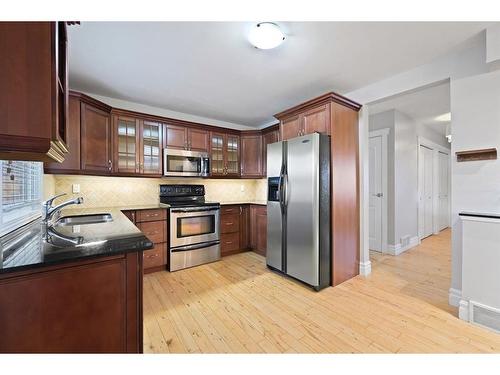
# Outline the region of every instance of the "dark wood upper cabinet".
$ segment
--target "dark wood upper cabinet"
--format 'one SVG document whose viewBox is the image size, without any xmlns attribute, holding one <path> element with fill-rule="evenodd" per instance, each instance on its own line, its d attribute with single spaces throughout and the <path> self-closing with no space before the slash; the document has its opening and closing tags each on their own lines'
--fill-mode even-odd
<svg viewBox="0 0 500 375">
<path fill-rule="evenodd" d="M 168 148 L 179 149 L 186 150 L 188 146 L 187 137 L 187 128 L 183 126 L 174 125 L 166 124 L 165 127 L 165 146 Z"/>
<path fill-rule="evenodd" d="M 65 22 L 0 22 L 0 29 L 0 108 L 0 159 L 34 160 L 63 162 L 67 150 L 68 84 L 67 73 L 67 38 Z"/>
<path fill-rule="evenodd" d="M 211 145 L 210 146 L 210 152 L 211 174 L 213 176 L 221 176 L 225 175 L 225 155 L 224 157 L 225 134 L 212 132 L 210 134 Z"/>
<path fill-rule="evenodd" d="M 113 173 L 120 175 L 137 175 L 162 176 L 162 162 L 163 126 L 160 122 L 146 120 L 120 114 L 113 114 Z"/>
<path fill-rule="evenodd" d="M 288 116 L 281 119 L 281 129 L 282 139 L 284 140 L 316 132 L 326 134 L 330 134 L 330 114 L 329 105 L 323 105 L 308 109 L 301 113 Z"/>
<path fill-rule="evenodd" d="M 165 137 L 166 147 L 175 149 L 199 151 L 208 152 L 209 148 L 209 132 L 206 130 L 176 125 L 166 124 L 165 127 L 166 136 Z"/>
<path fill-rule="evenodd" d="M 226 159 L 226 176 L 237 177 L 240 175 L 240 136 L 232 134 L 226 134 L 226 145 L 224 150 Z"/>
<path fill-rule="evenodd" d="M 310 134 L 316 132 L 326 134 L 330 134 L 330 116 L 329 105 L 323 105 L 305 111 L 302 115 L 302 135 Z"/>
<path fill-rule="evenodd" d="M 140 173 L 146 175 L 151 175 L 162 176 L 162 134 L 163 128 L 162 123 L 144 120 L 141 120 L 140 125 L 140 151 L 139 155 L 140 159 Z"/>
<path fill-rule="evenodd" d="M 302 130 L 301 120 L 302 118 L 298 115 L 296 115 L 282 120 L 280 125 L 281 133 L 281 140 L 285 140 L 296 137 L 301 135 L 301 128 Z"/>
<path fill-rule="evenodd" d="M 86 103 L 82 103 L 81 108 L 81 169 L 85 172 L 93 172 L 97 174 L 110 174 L 112 171 L 112 161 L 111 148 L 112 132 L 109 112 L 104 111 Z"/>
<path fill-rule="evenodd" d="M 132 117 L 117 115 L 113 115 L 113 133 L 112 137 L 113 141 L 113 173 L 130 173 L 128 174 L 140 173 L 140 127 L 139 120 Z"/>
<path fill-rule="evenodd" d="M 263 148 L 262 135 L 258 134 L 254 134 L 248 135 L 242 134 L 241 139 L 241 177 L 252 178 L 258 178 L 262 177 L 262 170 L 263 166 L 262 161 L 263 154 L 262 150 Z"/>
<path fill-rule="evenodd" d="M 79 97 L 70 94 L 68 108 L 68 125 L 66 128 L 68 153 L 65 156 L 63 163 L 55 162 L 49 162 L 44 164 L 46 173 L 78 173 L 80 169 L 80 157 L 81 129 L 80 125 L 81 109 L 81 105 Z"/>
<path fill-rule="evenodd" d="M 267 145 L 274 143 L 279 141 L 279 128 L 280 127 L 276 126 L 269 130 L 263 133 L 262 137 L 263 141 L 262 154 L 262 176 L 265 177 L 267 176 Z"/>
<path fill-rule="evenodd" d="M 210 148 L 211 176 L 239 177 L 240 173 L 240 136 L 235 134 L 227 133 L 210 132 Z"/>
<path fill-rule="evenodd" d="M 192 128 L 188 128 L 188 149 L 190 150 L 197 151 L 208 152 L 209 148 L 209 132 L 205 130 L 198 129 Z"/>
</svg>

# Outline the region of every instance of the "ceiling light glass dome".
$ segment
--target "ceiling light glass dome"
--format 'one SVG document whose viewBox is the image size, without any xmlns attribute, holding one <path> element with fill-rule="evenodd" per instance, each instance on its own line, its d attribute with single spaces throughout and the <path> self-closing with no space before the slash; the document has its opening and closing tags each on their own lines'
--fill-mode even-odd
<svg viewBox="0 0 500 375">
<path fill-rule="evenodd" d="M 263 22 L 254 26 L 250 31 L 248 38 L 252 45 L 259 49 L 271 49 L 276 47 L 280 45 L 285 39 L 285 35 L 281 30 L 278 25 L 268 22 Z"/>
</svg>

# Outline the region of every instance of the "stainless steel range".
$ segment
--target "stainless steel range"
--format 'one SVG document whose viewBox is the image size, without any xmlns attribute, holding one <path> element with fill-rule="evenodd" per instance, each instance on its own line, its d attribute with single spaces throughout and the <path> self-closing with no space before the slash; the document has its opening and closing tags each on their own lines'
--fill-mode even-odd
<svg viewBox="0 0 500 375">
<path fill-rule="evenodd" d="M 171 205 L 169 210 L 168 251 L 168 271 L 174 271 L 194 266 L 219 260 L 220 256 L 220 203 L 205 202 L 205 190 L 203 185 L 160 185 L 160 202 Z"/>
</svg>

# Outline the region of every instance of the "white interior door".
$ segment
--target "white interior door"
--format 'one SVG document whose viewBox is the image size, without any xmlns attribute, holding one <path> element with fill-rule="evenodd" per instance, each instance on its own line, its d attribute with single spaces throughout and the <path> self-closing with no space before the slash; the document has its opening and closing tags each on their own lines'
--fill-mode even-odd
<svg viewBox="0 0 500 375">
<path fill-rule="evenodd" d="M 439 183 L 438 204 L 438 219 L 439 231 L 449 227 L 449 155 L 445 153 L 440 151 L 438 154 Z"/>
<path fill-rule="evenodd" d="M 382 252 L 382 167 L 382 136 L 376 136 L 369 139 L 369 246 L 370 250 Z"/>
<path fill-rule="evenodd" d="M 433 150 L 420 144 L 419 149 L 419 176 L 418 180 L 420 197 L 419 198 L 419 231 L 421 239 L 433 234 Z"/>
</svg>

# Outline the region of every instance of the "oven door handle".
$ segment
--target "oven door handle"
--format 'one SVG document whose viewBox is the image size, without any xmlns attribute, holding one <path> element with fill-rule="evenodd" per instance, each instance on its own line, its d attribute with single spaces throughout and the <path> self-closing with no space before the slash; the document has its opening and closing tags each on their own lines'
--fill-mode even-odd
<svg viewBox="0 0 500 375">
<path fill-rule="evenodd" d="M 182 212 L 186 213 L 191 212 L 200 212 L 215 211 L 219 211 L 220 209 L 220 207 L 213 207 L 201 208 L 197 207 L 195 208 L 181 208 L 171 209 L 170 211 L 173 213 Z"/>
<path fill-rule="evenodd" d="M 217 241 L 213 241 L 201 243 L 190 245 L 173 248 L 170 249 L 171 252 L 176 252 L 192 250 L 205 248 L 220 244 L 220 240 L 215 240 Z"/>
</svg>

